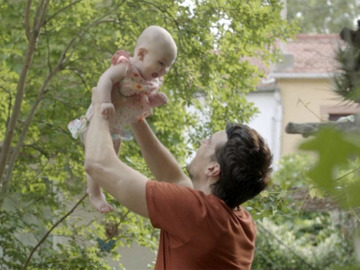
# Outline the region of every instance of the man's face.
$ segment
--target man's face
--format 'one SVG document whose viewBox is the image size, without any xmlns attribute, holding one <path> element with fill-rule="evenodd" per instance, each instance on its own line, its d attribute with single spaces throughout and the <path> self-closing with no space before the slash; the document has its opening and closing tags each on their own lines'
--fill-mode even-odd
<svg viewBox="0 0 360 270">
<path fill-rule="evenodd" d="M 205 173 L 208 167 L 212 162 L 216 161 L 215 154 L 216 149 L 220 148 L 225 144 L 227 140 L 227 136 L 225 131 L 221 131 L 214 133 L 210 138 L 202 140 L 200 146 L 193 160 L 187 165 L 187 169 L 189 173 L 192 180 L 196 180 L 203 173 Z"/>
</svg>

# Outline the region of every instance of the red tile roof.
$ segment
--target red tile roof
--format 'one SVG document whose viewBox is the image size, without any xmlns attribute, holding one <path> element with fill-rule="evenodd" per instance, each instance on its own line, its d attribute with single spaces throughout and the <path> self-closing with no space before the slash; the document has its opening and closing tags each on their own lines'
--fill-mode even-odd
<svg viewBox="0 0 360 270">
<path fill-rule="evenodd" d="M 273 73 L 314 73 L 319 74 L 324 73 L 328 74 L 333 72 L 336 68 L 337 64 L 335 60 L 336 49 L 345 43 L 340 39 L 339 34 L 298 34 L 295 39 L 291 40 L 287 43 L 282 45 L 284 54 L 288 54 L 293 55 L 293 64 L 286 67 L 286 68 L 273 70 Z"/>
</svg>

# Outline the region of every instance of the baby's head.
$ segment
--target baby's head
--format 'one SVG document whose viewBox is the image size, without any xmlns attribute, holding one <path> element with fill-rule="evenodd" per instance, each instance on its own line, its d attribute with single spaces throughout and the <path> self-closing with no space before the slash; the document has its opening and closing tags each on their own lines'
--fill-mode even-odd
<svg viewBox="0 0 360 270">
<path fill-rule="evenodd" d="M 134 57 L 134 63 L 136 67 L 139 71 L 145 80 L 149 80 L 165 75 L 175 60 L 177 55 L 177 47 L 175 42 L 169 32 L 163 28 L 159 26 L 150 26 L 145 29 L 139 37 L 135 48 Z"/>
</svg>

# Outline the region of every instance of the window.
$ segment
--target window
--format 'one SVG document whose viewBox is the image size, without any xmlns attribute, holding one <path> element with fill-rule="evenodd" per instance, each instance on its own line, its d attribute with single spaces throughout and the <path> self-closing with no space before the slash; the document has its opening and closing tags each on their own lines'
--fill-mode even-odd
<svg viewBox="0 0 360 270">
<path fill-rule="evenodd" d="M 350 105 L 345 105 L 325 106 L 321 106 L 320 108 L 321 118 L 325 120 L 331 121 L 335 121 L 339 120 L 339 118 L 357 114 L 360 113 L 360 104 L 348 104 Z"/>
</svg>

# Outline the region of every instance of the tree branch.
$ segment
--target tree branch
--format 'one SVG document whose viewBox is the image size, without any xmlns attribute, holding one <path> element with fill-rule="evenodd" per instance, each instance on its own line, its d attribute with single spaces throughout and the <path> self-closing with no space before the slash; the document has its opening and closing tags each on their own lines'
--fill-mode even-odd
<svg viewBox="0 0 360 270">
<path fill-rule="evenodd" d="M 103 23 L 107 23 L 111 22 L 120 23 L 120 21 L 111 19 L 103 19 L 112 13 L 110 12 L 104 15 L 89 25 L 79 33 L 79 35 L 72 39 L 62 53 L 58 62 L 54 69 L 51 71 L 43 85 L 33 106 L 30 113 L 25 122 L 18 142 L 12 154 L 9 153 L 10 147 L 14 136 L 14 132 L 17 120 L 20 114 L 25 91 L 25 86 L 27 77 L 32 61 L 32 59 L 36 49 L 37 42 L 41 27 L 43 27 L 49 3 L 49 0 L 42 0 L 39 5 L 36 15 L 36 18 L 34 24 L 34 29 L 31 35 L 31 38 L 29 43 L 23 70 L 19 80 L 16 99 L 12 115 L 8 125 L 3 147 L 0 158 L 0 191 L 5 187 L 7 187 L 11 179 L 14 165 L 17 157 L 23 144 L 29 128 L 38 108 L 48 89 L 47 88 L 50 81 L 63 67 L 66 62 L 71 58 L 71 53 L 68 57 L 67 55 L 70 49 L 74 47 L 76 43 L 80 41 L 84 35 L 86 33 L 93 27 Z M 5 168 L 7 172 L 4 179 Z M 38 20 L 40 16 L 42 19 Z M 6 169 L 7 162 L 8 164 Z"/>
<path fill-rule="evenodd" d="M 311 113 L 317 118 L 321 121 L 322 121 L 321 117 L 320 117 L 312 110 L 311 110 L 307 104 L 305 104 L 301 98 L 298 98 L 298 103 L 300 103 Z"/>
<path fill-rule="evenodd" d="M 45 4 L 44 5 L 43 10 L 40 21 L 39 29 L 46 24 L 46 17 L 48 10 L 50 0 L 46 0 Z"/>
<path fill-rule="evenodd" d="M 24 142 L 29 128 L 31 124 L 39 106 L 47 91 L 48 84 L 51 80 L 57 73 L 57 72 L 61 70 L 64 64 L 69 60 L 71 56 L 66 57 L 66 55 L 75 43 L 77 39 L 81 40 L 82 36 L 90 29 L 95 26 L 102 23 L 115 22 L 119 22 L 116 20 L 109 20 L 111 19 L 103 20 L 104 16 L 105 17 L 109 15 L 107 14 L 97 20 L 84 29 L 76 38 L 72 39 L 61 55 L 59 61 L 55 67 L 50 73 L 43 85 L 33 106 L 26 120 L 24 125 L 18 142 L 14 150 L 11 155 L 10 159 L 8 163 L 7 173 L 5 178 L 2 182 L 2 186 L 0 185 L 1 188 L 6 188 L 8 185 L 12 176 L 13 170 L 14 164 L 15 166 L 16 159 Z M 19 110 L 20 112 L 21 104 Z"/>
<path fill-rule="evenodd" d="M 28 0 L 27 3 L 25 14 L 25 29 L 27 40 L 30 41 L 31 32 L 30 29 L 31 28 L 30 21 L 30 11 L 32 0 Z"/>
<path fill-rule="evenodd" d="M 7 186 L 9 183 L 12 176 L 13 168 L 17 157 L 20 151 L 20 149 L 24 143 L 27 133 L 32 122 L 34 118 L 38 108 L 45 95 L 48 90 L 47 89 L 48 85 L 51 80 L 57 73 L 60 70 L 62 62 L 61 63 L 62 59 L 61 58 L 59 62 L 56 66 L 51 72 L 44 83 L 32 108 L 23 126 L 21 134 L 18 142 L 14 150 L 11 155 L 10 159 L 8 163 L 7 173 L 5 178 L 3 182 L 3 188 Z"/>
<path fill-rule="evenodd" d="M 6 134 L 5 136 L 3 148 L 1 152 L 0 161 L 0 188 L 3 181 L 3 177 L 7 161 L 9 156 L 9 152 L 13 138 L 16 124 L 18 118 L 20 114 L 22 104 L 25 92 L 25 87 L 26 81 L 28 74 L 36 48 L 38 33 L 33 32 L 30 39 L 27 49 L 24 64 L 20 75 L 18 84 L 17 88 L 17 92 L 12 114 L 7 126 Z"/>
<path fill-rule="evenodd" d="M 62 55 L 63 58 L 65 58 L 66 54 L 67 54 L 71 47 L 73 47 L 77 40 L 78 40 L 78 43 L 86 33 L 92 28 L 102 23 L 109 23 L 111 22 L 120 23 L 121 21 L 113 19 L 103 19 L 112 13 L 108 13 L 103 16 L 89 25 L 83 30 L 79 33 L 77 37 L 73 38 L 65 49 Z M 71 53 L 64 62 L 66 62 L 71 58 L 72 54 L 73 53 Z"/>
<path fill-rule="evenodd" d="M 300 134 L 305 138 L 306 138 L 312 135 L 317 132 L 322 128 L 327 127 L 333 127 L 337 129 L 344 130 L 344 131 L 360 133 L 360 128 L 356 121 L 354 122 L 337 122 L 315 123 L 296 123 L 290 122 L 287 124 L 285 129 L 286 133 L 291 134 Z"/>
<path fill-rule="evenodd" d="M 87 83 L 86 79 L 84 79 L 81 73 L 82 73 L 82 71 L 78 69 L 74 68 L 65 68 L 65 69 L 73 72 L 81 81 L 85 87 L 86 89 L 87 87 Z"/>
<path fill-rule="evenodd" d="M 0 191 L 6 186 L 9 181 L 7 177 L 4 181 L 3 177 L 8 159 L 9 159 L 9 151 L 13 140 L 16 124 L 21 111 L 22 103 L 24 98 L 26 81 L 32 62 L 37 46 L 38 39 L 40 32 L 40 30 L 46 15 L 50 0 L 42 0 L 39 4 L 36 14 L 34 22 L 33 30 L 30 34 L 30 29 L 26 29 L 26 32 L 30 37 L 26 53 L 25 61 L 21 72 L 18 84 L 16 98 L 12 114 L 9 122 L 7 128 L 3 147 L 0 158 Z M 26 28 L 30 26 L 29 20 L 29 16 L 31 1 L 28 1 L 25 15 L 27 22 Z M 16 149 L 12 155 L 12 156 L 16 155 Z"/>
<path fill-rule="evenodd" d="M 36 12 L 34 20 L 33 30 L 36 34 L 37 35 L 39 34 L 42 23 L 41 24 L 40 18 L 42 18 L 43 10 L 43 5 L 45 0 L 41 0 L 41 1 L 38 6 Z"/>
<path fill-rule="evenodd" d="M 71 3 L 67 6 L 64 7 L 60 9 L 50 16 L 49 17 L 47 20 L 47 22 L 51 20 L 57 16 L 57 15 L 65 10 L 70 7 L 84 0 L 78 0 L 76 1 L 75 1 Z"/>
<path fill-rule="evenodd" d="M 70 215 L 71 215 L 78 206 L 88 195 L 87 193 L 82 196 L 82 197 L 68 213 L 64 215 L 61 219 L 54 224 L 44 236 L 32 250 L 29 255 L 27 259 L 23 268 L 23 270 L 26 270 L 29 264 L 32 257 L 35 252 L 42 244 L 47 238 L 54 229 L 64 220 Z"/>
</svg>

